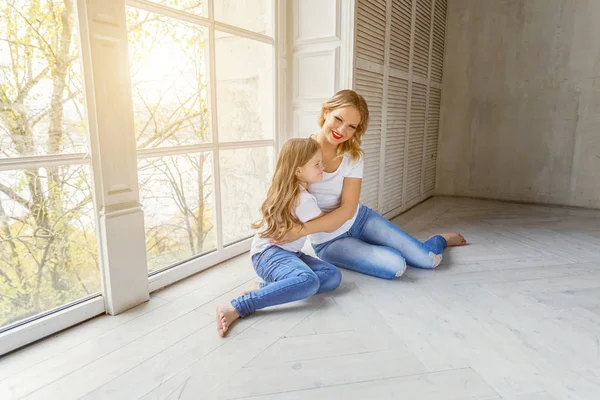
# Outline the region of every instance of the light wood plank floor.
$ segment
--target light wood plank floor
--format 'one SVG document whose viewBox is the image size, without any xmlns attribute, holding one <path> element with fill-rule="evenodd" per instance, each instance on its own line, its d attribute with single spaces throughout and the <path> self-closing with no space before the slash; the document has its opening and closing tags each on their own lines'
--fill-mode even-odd
<svg viewBox="0 0 600 400">
<path fill-rule="evenodd" d="M 214 328 L 214 306 L 232 298 L 256 279 L 246 254 L 153 294 L 150 302 L 115 317 L 102 316 L 6 356 L 0 359 L 0 399 L 235 399 L 494 399 L 527 400 L 600 399 L 600 212 L 452 198 L 432 198 L 393 221 L 422 240 L 436 232 L 455 230 L 464 233 L 471 245 L 446 251 L 443 265 L 433 271 L 409 269 L 404 277 L 390 282 L 343 270 L 343 283 L 337 291 L 297 303 L 264 310 L 234 326 L 229 337 L 221 339 Z"/>
</svg>

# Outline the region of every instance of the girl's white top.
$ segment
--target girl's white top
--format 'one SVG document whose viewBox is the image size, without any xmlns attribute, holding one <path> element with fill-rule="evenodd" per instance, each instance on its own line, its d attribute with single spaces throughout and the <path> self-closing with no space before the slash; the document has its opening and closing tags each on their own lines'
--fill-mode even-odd
<svg viewBox="0 0 600 400">
<path fill-rule="evenodd" d="M 298 204 L 296 207 L 295 212 L 296 217 L 303 223 L 311 220 L 317 217 L 321 214 L 321 211 L 314 196 L 308 192 L 302 187 L 300 187 L 300 194 Z M 251 256 L 260 252 L 273 245 L 269 242 L 273 239 L 268 238 L 261 238 L 259 235 L 263 228 L 255 234 L 253 240 L 251 248 Z M 301 251 L 306 241 L 306 237 L 302 237 L 296 241 L 277 246 L 291 252 L 296 252 Z"/>
</svg>

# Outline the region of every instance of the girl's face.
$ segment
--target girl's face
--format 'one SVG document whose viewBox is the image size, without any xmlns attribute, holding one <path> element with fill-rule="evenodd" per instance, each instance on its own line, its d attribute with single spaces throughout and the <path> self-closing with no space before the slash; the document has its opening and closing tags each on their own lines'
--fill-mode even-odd
<svg viewBox="0 0 600 400">
<path fill-rule="evenodd" d="M 323 171 L 324 169 L 322 159 L 322 154 L 320 150 L 315 153 L 315 154 L 305 165 L 298 167 L 296 171 L 296 175 L 301 182 L 308 184 L 320 182 L 323 178 Z"/>
<path fill-rule="evenodd" d="M 325 119 L 321 132 L 329 143 L 336 145 L 338 145 L 352 138 L 355 133 L 357 128 L 361 121 L 361 116 L 359 111 L 356 107 L 348 106 L 326 111 L 324 115 Z"/>
</svg>

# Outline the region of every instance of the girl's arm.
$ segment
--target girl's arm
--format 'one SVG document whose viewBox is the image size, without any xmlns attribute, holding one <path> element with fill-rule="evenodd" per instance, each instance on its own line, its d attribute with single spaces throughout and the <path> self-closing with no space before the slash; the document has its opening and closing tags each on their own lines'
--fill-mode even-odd
<svg viewBox="0 0 600 400">
<path fill-rule="evenodd" d="M 362 182 L 361 178 L 345 178 L 342 191 L 340 207 L 327 214 L 323 214 L 319 217 L 307 222 L 286 234 L 280 244 L 287 243 L 296 240 L 301 237 L 318 232 L 333 232 L 343 225 L 347 221 L 353 217 L 356 211 L 359 201 Z"/>
</svg>

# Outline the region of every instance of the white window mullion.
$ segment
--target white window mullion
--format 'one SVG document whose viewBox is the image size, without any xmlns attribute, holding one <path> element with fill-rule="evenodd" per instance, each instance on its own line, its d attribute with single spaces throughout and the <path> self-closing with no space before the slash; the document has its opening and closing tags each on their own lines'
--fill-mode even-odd
<svg viewBox="0 0 600 400">
<path fill-rule="evenodd" d="M 275 43 L 273 38 L 266 35 L 261 34 L 257 33 L 230 25 L 223 23 L 215 21 L 214 24 L 215 28 L 220 31 L 229 33 L 238 36 L 258 41 L 264 43 L 273 45 Z"/>
<path fill-rule="evenodd" d="M 265 140 L 246 141 L 232 142 L 224 142 L 218 143 L 217 147 L 220 149 L 241 149 L 248 148 L 265 147 L 276 146 L 276 141 L 272 139 L 267 139 Z"/>
<path fill-rule="evenodd" d="M 273 118 L 273 125 L 275 128 L 275 153 L 273 169 L 274 171 L 277 156 L 281 147 L 291 132 L 287 132 L 284 121 L 286 120 L 286 87 L 285 83 L 286 69 L 286 63 L 285 58 L 287 47 L 285 43 L 285 30 L 286 26 L 285 21 L 286 6 L 285 2 L 274 1 L 272 10 L 273 16 L 272 22 L 274 27 L 275 43 L 273 47 L 273 69 L 275 73 L 273 77 L 274 81 L 275 111 Z"/>
<path fill-rule="evenodd" d="M 24 157 L 0 159 L 0 171 L 5 171 L 32 168 L 43 168 L 55 166 L 59 166 L 81 164 L 87 164 L 91 163 L 91 158 L 89 154 L 85 153 L 75 153 L 71 154 L 49 155 Z"/>
<path fill-rule="evenodd" d="M 189 145 L 166 147 L 162 148 L 160 147 L 156 148 L 138 149 L 137 154 L 137 159 L 142 159 L 154 157 L 159 157 L 180 155 L 193 153 L 204 152 L 210 152 L 215 149 L 216 145 L 212 143 L 206 143 L 208 144 Z"/>
<path fill-rule="evenodd" d="M 209 28 L 209 45 L 208 49 L 209 59 L 209 63 L 208 67 L 209 73 L 209 82 L 210 114 L 212 137 L 212 141 L 217 145 L 213 152 L 213 166 L 214 198 L 215 210 L 214 214 L 216 231 L 217 247 L 217 251 L 223 250 L 223 232 L 222 209 L 221 184 L 220 173 L 220 165 L 218 125 L 216 90 L 216 57 L 215 28 L 213 24 Z M 209 19 L 214 22 L 214 0 L 208 0 L 208 7 Z"/>
<path fill-rule="evenodd" d="M 193 14 L 150 1 L 146 0 L 125 0 L 125 4 L 133 7 L 172 18 L 178 20 L 188 22 L 194 24 L 209 27 L 212 21 L 208 18 Z"/>
</svg>

